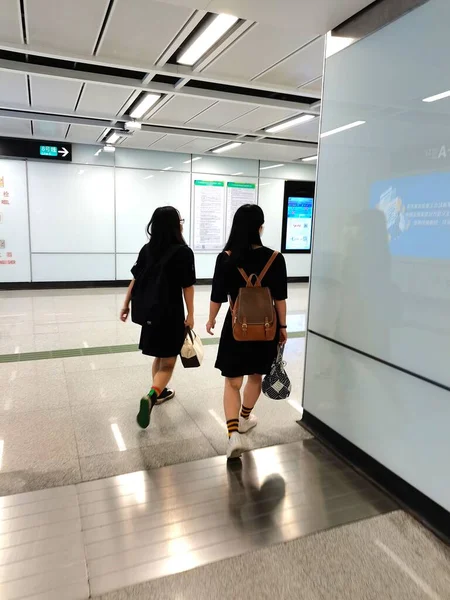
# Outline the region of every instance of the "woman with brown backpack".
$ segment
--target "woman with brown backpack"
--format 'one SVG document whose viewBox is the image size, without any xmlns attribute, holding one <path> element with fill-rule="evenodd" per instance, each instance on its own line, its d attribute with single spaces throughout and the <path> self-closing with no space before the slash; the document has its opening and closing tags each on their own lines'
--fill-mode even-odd
<svg viewBox="0 0 450 600">
<path fill-rule="evenodd" d="M 216 365 L 225 378 L 224 406 L 229 438 L 227 453 L 228 459 L 238 458 L 242 454 L 243 446 L 240 434 L 244 434 L 257 425 L 257 420 L 252 411 L 261 393 L 262 376 L 268 373 L 277 355 L 279 345 L 287 342 L 286 312 L 287 286 L 287 276 L 285 260 L 281 254 L 263 246 L 261 240 L 265 214 L 258 205 L 243 205 L 235 214 L 229 239 L 224 250 L 217 258 L 212 290 L 209 319 L 206 327 L 209 334 L 213 335 L 217 316 L 223 303 L 229 300 L 230 306 L 222 331 Z M 241 397 L 244 375 L 248 378 Z"/>
</svg>

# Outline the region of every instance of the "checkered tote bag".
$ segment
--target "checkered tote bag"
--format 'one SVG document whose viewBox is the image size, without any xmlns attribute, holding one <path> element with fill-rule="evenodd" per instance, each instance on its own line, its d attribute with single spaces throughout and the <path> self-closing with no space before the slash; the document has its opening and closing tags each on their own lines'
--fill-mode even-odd
<svg viewBox="0 0 450 600">
<path fill-rule="evenodd" d="M 280 346 L 278 352 L 277 356 L 273 364 L 270 372 L 264 379 L 262 385 L 262 390 L 265 396 L 274 400 L 284 400 L 290 397 L 292 385 L 285 370 L 286 363 L 283 359 L 284 350 L 284 346 Z"/>
</svg>

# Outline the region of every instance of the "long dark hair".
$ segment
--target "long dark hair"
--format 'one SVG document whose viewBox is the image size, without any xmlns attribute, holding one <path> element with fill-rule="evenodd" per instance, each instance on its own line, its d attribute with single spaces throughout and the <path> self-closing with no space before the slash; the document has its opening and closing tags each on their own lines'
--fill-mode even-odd
<svg viewBox="0 0 450 600">
<path fill-rule="evenodd" d="M 264 223 L 264 215 L 263 211 L 258 205 L 252 204 L 248 204 L 240 207 L 235 214 L 229 238 L 224 250 L 230 252 L 232 257 L 232 261 L 239 264 L 254 247 L 262 246 L 260 230 Z"/>
<path fill-rule="evenodd" d="M 156 209 L 147 227 L 147 232 L 149 236 L 149 252 L 152 259 L 156 262 L 162 258 L 169 248 L 175 245 L 186 245 L 181 229 L 181 221 L 179 211 L 171 206 L 164 206 Z"/>
</svg>

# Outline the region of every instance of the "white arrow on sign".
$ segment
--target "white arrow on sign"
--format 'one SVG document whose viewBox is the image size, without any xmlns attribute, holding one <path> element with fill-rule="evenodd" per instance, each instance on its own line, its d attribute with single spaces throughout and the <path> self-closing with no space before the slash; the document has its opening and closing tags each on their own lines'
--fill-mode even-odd
<svg viewBox="0 0 450 600">
<path fill-rule="evenodd" d="M 57 152 L 63 155 L 63 157 L 66 157 L 68 155 L 69 151 L 64 147 L 62 147 L 62 150 L 60 150 Z"/>
</svg>

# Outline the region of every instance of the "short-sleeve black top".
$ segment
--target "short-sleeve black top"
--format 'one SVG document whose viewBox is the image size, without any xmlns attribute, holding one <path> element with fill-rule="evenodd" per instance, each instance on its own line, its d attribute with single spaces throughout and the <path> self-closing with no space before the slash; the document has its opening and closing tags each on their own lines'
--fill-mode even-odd
<svg viewBox="0 0 450 600">
<path fill-rule="evenodd" d="M 161 322 L 144 325 L 142 329 L 139 347 L 144 354 L 161 358 L 175 357 L 180 353 L 185 337 L 185 314 L 182 290 L 186 288 L 193 286 L 196 280 L 194 254 L 188 246 L 181 246 L 174 250 L 172 255 L 163 267 L 166 271 L 166 280 L 168 288 L 168 301 L 164 309 L 164 318 Z M 140 252 L 136 263 L 132 269 L 132 273 L 135 278 L 145 271 L 151 260 L 148 250 L 148 246 L 144 246 Z"/>
<path fill-rule="evenodd" d="M 272 342 L 236 342 L 233 336 L 231 314 L 229 310 L 222 332 L 216 366 L 225 377 L 233 378 L 253 374 L 264 374 L 269 372 L 277 353 L 278 337 Z M 237 267 L 227 253 L 221 253 L 217 259 L 212 289 L 211 300 L 217 303 L 227 303 L 229 296 L 234 303 L 238 295 L 240 288 L 245 286 L 245 282 Z M 262 281 L 262 285 L 269 288 L 274 300 L 286 300 L 288 295 L 286 263 L 283 255 L 279 254 Z M 259 276 L 274 251 L 266 247 L 260 247 L 251 251 L 240 267 L 242 267 L 248 276 L 254 274 Z"/>
</svg>

